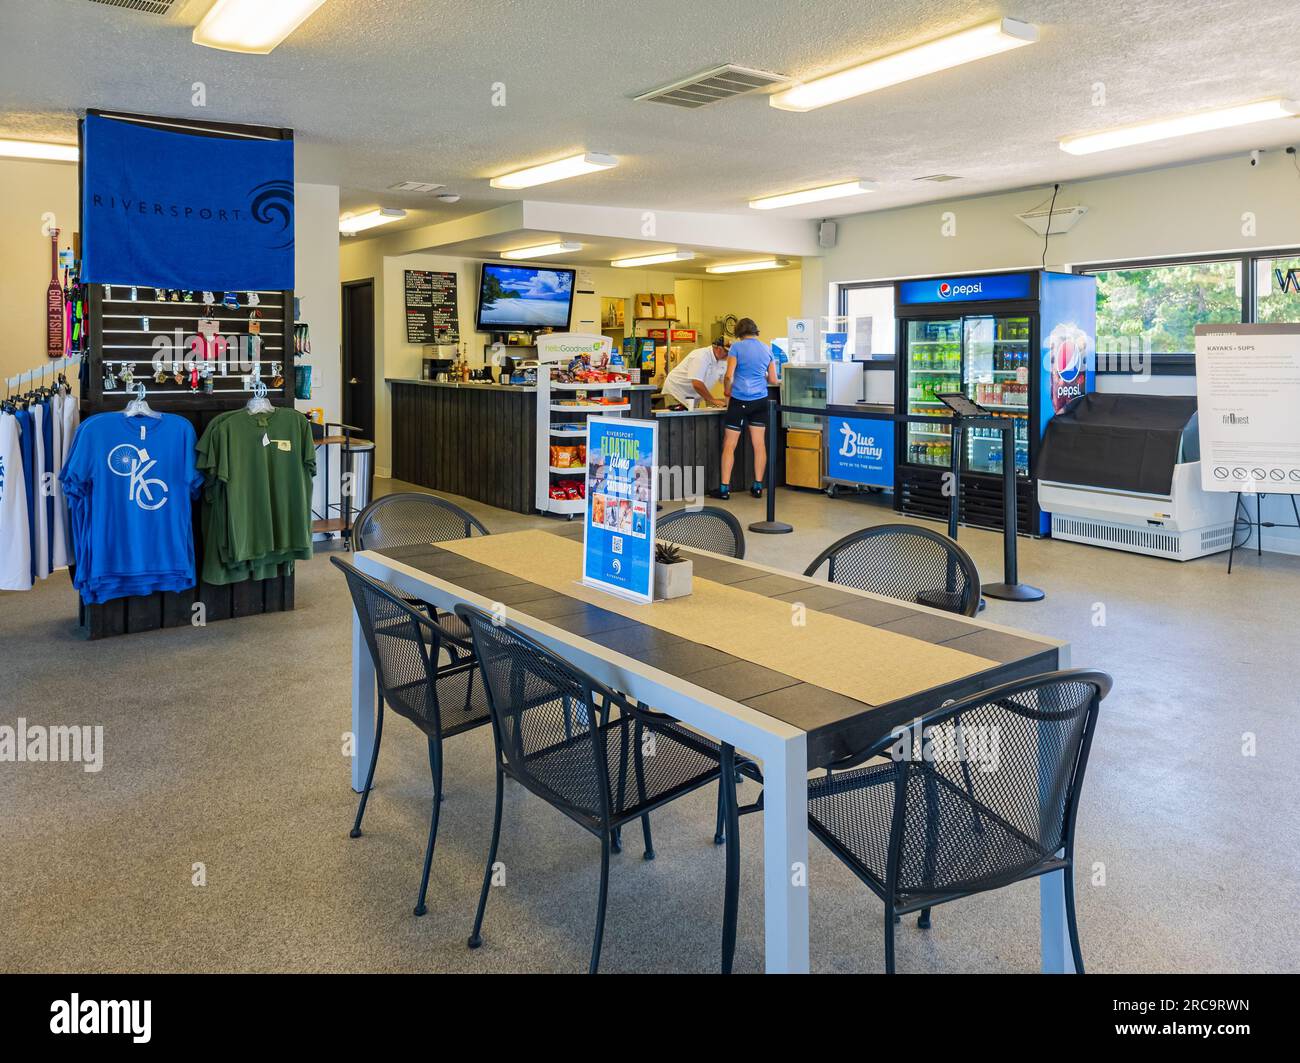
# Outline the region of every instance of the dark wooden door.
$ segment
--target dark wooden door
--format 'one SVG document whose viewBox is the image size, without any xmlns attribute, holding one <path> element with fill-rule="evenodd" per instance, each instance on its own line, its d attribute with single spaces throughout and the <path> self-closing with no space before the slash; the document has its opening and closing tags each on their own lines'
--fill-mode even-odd
<svg viewBox="0 0 1300 1063">
<path fill-rule="evenodd" d="M 375 420 L 374 279 L 345 282 L 342 286 L 343 421 L 359 429 L 363 438 L 374 440 Z"/>
</svg>

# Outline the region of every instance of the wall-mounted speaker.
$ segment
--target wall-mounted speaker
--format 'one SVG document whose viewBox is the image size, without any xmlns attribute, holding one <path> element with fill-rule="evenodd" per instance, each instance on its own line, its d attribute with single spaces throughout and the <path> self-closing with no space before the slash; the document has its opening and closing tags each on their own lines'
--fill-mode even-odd
<svg viewBox="0 0 1300 1063">
<path fill-rule="evenodd" d="M 837 239 L 837 223 L 833 221 L 824 221 L 820 223 L 818 237 L 820 246 L 824 248 L 835 248 Z"/>
</svg>

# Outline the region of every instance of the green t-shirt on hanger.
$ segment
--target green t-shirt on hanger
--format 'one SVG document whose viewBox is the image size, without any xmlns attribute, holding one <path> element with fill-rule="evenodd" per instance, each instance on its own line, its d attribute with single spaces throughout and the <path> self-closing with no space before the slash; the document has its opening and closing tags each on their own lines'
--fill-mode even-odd
<svg viewBox="0 0 1300 1063">
<path fill-rule="evenodd" d="M 279 407 L 269 414 L 250 414 L 243 409 L 224 414 L 211 422 L 198 445 L 198 467 L 208 477 L 202 519 L 205 540 L 202 579 L 210 584 L 222 584 L 274 576 L 279 564 L 312 557 L 311 504 L 315 466 L 315 451 L 309 420 L 295 409 Z"/>
</svg>

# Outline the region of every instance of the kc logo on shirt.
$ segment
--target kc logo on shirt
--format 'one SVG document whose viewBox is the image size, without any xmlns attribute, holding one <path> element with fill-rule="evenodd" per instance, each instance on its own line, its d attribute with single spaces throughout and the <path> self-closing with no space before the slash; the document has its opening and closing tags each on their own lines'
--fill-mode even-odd
<svg viewBox="0 0 1300 1063">
<path fill-rule="evenodd" d="M 128 498 L 145 511 L 154 511 L 159 509 L 167 502 L 168 486 L 161 478 L 148 478 L 149 473 L 157 463 L 155 459 L 150 458 L 146 450 L 125 442 L 110 450 L 107 461 L 112 474 L 129 478 Z M 155 489 L 159 495 L 155 499 Z"/>
</svg>

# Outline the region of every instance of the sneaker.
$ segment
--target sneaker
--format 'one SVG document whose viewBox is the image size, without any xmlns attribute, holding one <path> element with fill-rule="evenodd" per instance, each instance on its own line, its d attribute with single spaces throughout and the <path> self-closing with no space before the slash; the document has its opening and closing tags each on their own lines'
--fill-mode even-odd
<svg viewBox="0 0 1300 1063">
<path fill-rule="evenodd" d="M 750 490 L 751 495 L 756 498 L 761 498 L 763 491 L 763 483 L 755 481 Z"/>
<path fill-rule="evenodd" d="M 709 489 L 706 493 L 707 497 L 722 500 L 728 500 L 730 497 L 730 487 L 725 485 L 715 489 Z"/>
</svg>

